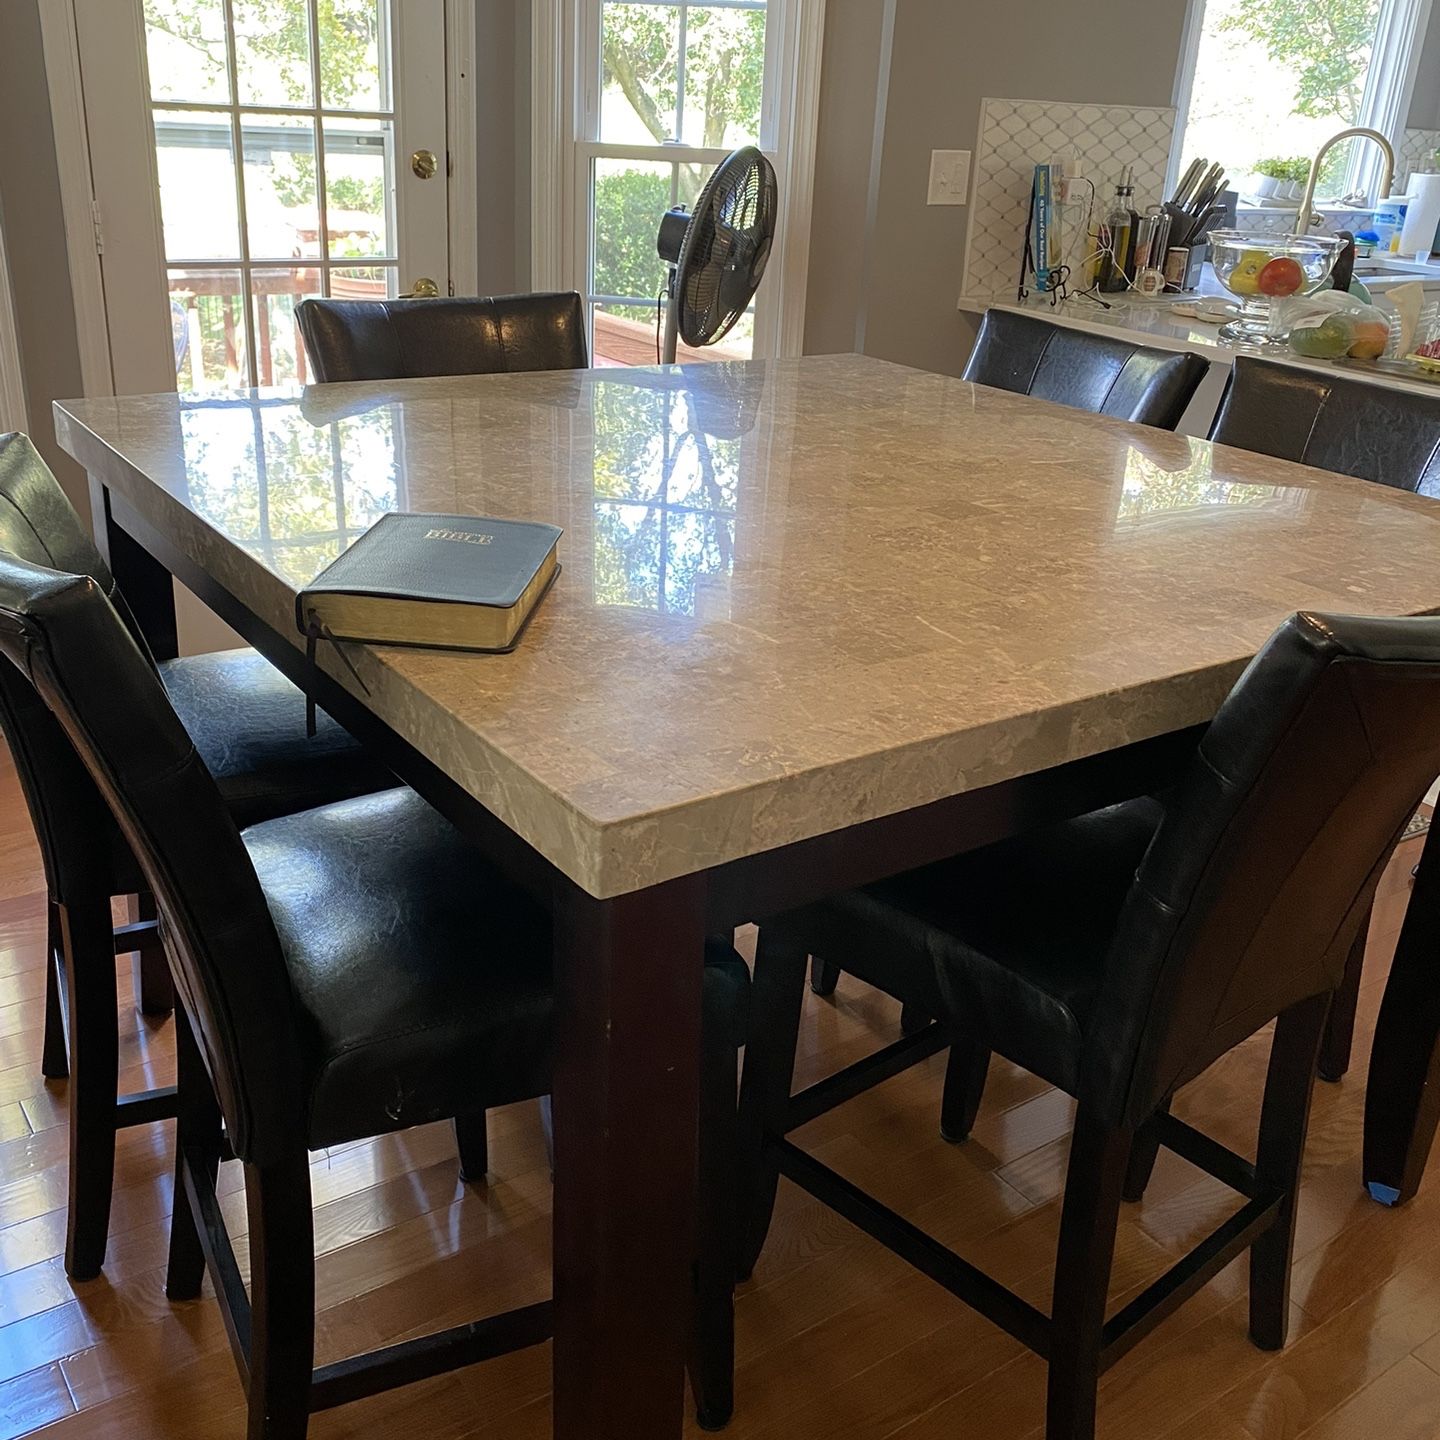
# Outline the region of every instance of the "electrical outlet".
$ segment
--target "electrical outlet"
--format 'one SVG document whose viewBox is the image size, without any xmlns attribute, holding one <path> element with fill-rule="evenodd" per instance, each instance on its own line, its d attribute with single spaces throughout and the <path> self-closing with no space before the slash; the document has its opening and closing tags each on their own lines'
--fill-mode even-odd
<svg viewBox="0 0 1440 1440">
<path fill-rule="evenodd" d="M 971 152 L 967 150 L 932 150 L 931 157 L 927 204 L 955 206 L 967 204 L 971 159 Z"/>
</svg>

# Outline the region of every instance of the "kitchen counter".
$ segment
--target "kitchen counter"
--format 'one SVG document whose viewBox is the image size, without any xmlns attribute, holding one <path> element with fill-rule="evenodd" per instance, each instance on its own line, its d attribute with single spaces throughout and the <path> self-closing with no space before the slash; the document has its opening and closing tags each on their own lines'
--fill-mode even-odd
<svg viewBox="0 0 1440 1440">
<path fill-rule="evenodd" d="M 1032 294 L 1024 304 L 992 297 L 960 296 L 958 310 L 977 315 L 992 307 L 1032 313 L 1068 327 L 1099 334 L 1112 334 L 1165 349 L 1188 350 L 1203 355 L 1218 372 L 1197 398 L 1197 407 L 1212 414 L 1235 354 L 1257 354 L 1280 363 L 1332 373 L 1393 388 L 1440 397 L 1440 383 L 1390 375 L 1357 362 L 1347 364 L 1298 356 L 1287 348 L 1236 346 L 1221 341 L 1218 332 L 1224 320 L 1210 322 L 1178 316 L 1172 307 L 1190 297 L 1171 295 L 1155 299 L 1123 294 L 1106 296 L 1104 306 L 1098 300 L 1078 295 L 1053 306 L 1048 295 Z M 1378 300 L 1397 285 L 1416 280 L 1440 294 L 1440 262 L 1418 267 L 1414 261 L 1361 261 L 1377 267 L 1381 273 L 1357 276 Z M 1233 299 L 1219 284 L 1207 264 L 1198 297 Z M 1187 415 L 1186 433 L 1204 434 L 1208 415 Z"/>
</svg>

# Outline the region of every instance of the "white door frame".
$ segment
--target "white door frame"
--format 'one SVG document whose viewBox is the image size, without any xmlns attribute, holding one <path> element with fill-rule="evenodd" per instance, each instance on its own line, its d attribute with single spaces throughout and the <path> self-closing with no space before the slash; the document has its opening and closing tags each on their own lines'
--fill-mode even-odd
<svg viewBox="0 0 1440 1440">
<path fill-rule="evenodd" d="M 532 284 L 536 290 L 587 289 L 585 219 L 579 210 L 582 181 L 577 160 L 583 104 L 577 58 L 585 53 L 582 28 L 588 7 L 584 0 L 534 0 L 532 11 Z M 778 46 L 778 74 L 782 79 L 775 159 L 782 196 L 777 259 L 767 274 L 774 319 L 764 345 L 757 329 L 758 353 L 780 356 L 801 355 L 803 344 L 825 10 L 825 0 L 789 0 L 781 10 L 782 32 L 770 42 Z M 782 78 L 794 75 L 794 86 L 785 90 Z M 644 158 L 664 158 L 646 148 Z"/>
<path fill-rule="evenodd" d="M 14 313 L 10 277 L 5 245 L 3 223 L 0 223 L 0 433 L 28 430 L 27 407 L 21 365 L 18 331 Z"/>
<path fill-rule="evenodd" d="M 100 254 L 103 242 L 91 171 L 92 151 L 82 83 L 76 12 L 77 3 L 115 4 L 117 0 L 38 0 L 55 143 L 83 384 L 87 396 L 116 394 Z M 478 269 L 476 203 L 474 55 L 476 29 L 475 0 L 444 0 L 447 55 L 446 89 L 450 210 L 449 221 L 451 277 L 456 293 L 473 293 Z M 138 220 L 160 231 L 158 191 L 151 207 L 135 206 Z"/>
</svg>

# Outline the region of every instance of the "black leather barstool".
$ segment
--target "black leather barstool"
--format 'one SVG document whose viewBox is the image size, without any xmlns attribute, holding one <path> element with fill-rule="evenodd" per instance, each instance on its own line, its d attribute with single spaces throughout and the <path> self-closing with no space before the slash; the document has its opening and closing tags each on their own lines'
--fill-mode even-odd
<svg viewBox="0 0 1440 1440">
<path fill-rule="evenodd" d="M 1239 355 L 1210 435 L 1213 441 L 1440 499 L 1440 397 L 1401 391 L 1355 379 Z M 1349 1068 L 1369 925 L 1367 920 L 1357 936 L 1342 987 L 1332 1008 L 1319 1063 L 1323 1079 L 1338 1082 Z"/>
<path fill-rule="evenodd" d="M 1122 339 L 1096 335 L 1052 323 L 1033 315 L 992 308 L 986 312 L 962 378 L 973 382 L 1120 419 L 1173 431 L 1208 371 L 1208 363 L 1198 355 L 1144 346 Z"/>
<path fill-rule="evenodd" d="M 399 788 L 238 829 L 145 655 L 96 581 L 0 556 L 0 643 L 11 688 L 26 687 L 90 788 L 88 817 L 108 805 L 154 894 L 177 991 L 178 1115 L 176 1177 L 167 1291 L 176 1300 L 197 1297 L 208 1264 L 247 1387 L 250 1440 L 298 1440 L 311 1412 L 541 1342 L 551 1331 L 548 1301 L 314 1370 L 314 1264 L 309 1152 L 544 1094 L 550 1086 L 552 1036 L 551 941 L 548 912 L 506 882 L 447 822 L 409 789 Z M 726 941 L 707 945 L 705 999 L 705 1117 L 719 1128 L 702 1127 L 700 1168 L 724 1183 L 709 1190 L 699 1234 L 712 1248 L 697 1267 L 697 1294 L 722 1313 L 701 1315 L 696 1335 L 712 1348 L 692 1373 L 706 1424 L 722 1424 L 729 1414 L 729 1305 L 734 1276 L 734 1156 L 736 1049 L 747 1029 L 749 970 Z M 214 1184 L 223 1150 L 244 1162 L 251 1269 L 248 1297 L 227 1235 Z"/>
<path fill-rule="evenodd" d="M 170 982 L 153 920 L 117 928 L 111 922 L 110 897 L 138 894 L 152 915 L 147 886 L 128 848 L 29 689 L 8 673 L 0 676 L 0 719 L 10 744 L 44 861 L 49 902 L 47 1001 L 43 1070 L 50 1079 L 68 1075 L 71 1158 L 66 1267 L 78 1279 L 98 1274 L 106 1247 L 116 1130 L 173 1114 L 173 1091 L 163 1090 L 118 1097 L 115 956 L 141 949 L 147 966 L 147 1010 L 170 1009 Z M 306 737 L 304 696 L 256 652 L 241 650 L 165 661 L 155 668 L 236 822 L 242 825 L 396 784 L 393 775 L 370 758 L 336 723 L 324 717 L 313 740 Z M 103 560 L 57 482 L 25 435 L 0 435 L 0 549 L 37 564 L 91 576 L 110 596 L 140 646 L 144 644 Z"/>
<path fill-rule="evenodd" d="M 754 1026 L 742 1086 L 742 1169 L 755 1177 L 742 1262 L 753 1262 L 769 1222 L 777 1175 L 785 1174 L 1049 1360 L 1048 1440 L 1090 1440 L 1100 1373 L 1243 1251 L 1250 1250 L 1250 1336 L 1263 1349 L 1284 1344 L 1296 1201 L 1314 1074 L 1327 1008 L 1397 838 L 1440 764 L 1440 620 L 1297 616 L 1280 628 L 1236 685 L 1200 742 L 1195 760 L 1166 807 L 1147 799 L 1104 810 L 838 897 L 762 925 L 754 975 Z M 1050 1316 L 1046 1316 L 794 1145 L 785 1134 L 821 1108 L 812 1093 L 789 1097 L 806 955 L 833 955 L 848 968 L 869 953 L 931 966 L 942 1007 L 983 1056 L 993 1049 L 1077 1098 Z M 1106 1295 L 1122 1198 L 1141 1189 L 1161 1143 L 1239 1191 L 1247 1203 L 1175 1267 L 1107 1321 Z M 1253 1165 L 1167 1113 L 1173 1092 L 1272 1020 L 1277 1020 Z M 841 1074 L 816 1087 L 824 1095 L 857 1093 Z"/>
<path fill-rule="evenodd" d="M 581 297 L 573 291 L 509 296 L 365 301 L 309 299 L 296 306 L 296 318 L 317 383 L 586 368 L 588 363 L 584 309 Z"/>
</svg>

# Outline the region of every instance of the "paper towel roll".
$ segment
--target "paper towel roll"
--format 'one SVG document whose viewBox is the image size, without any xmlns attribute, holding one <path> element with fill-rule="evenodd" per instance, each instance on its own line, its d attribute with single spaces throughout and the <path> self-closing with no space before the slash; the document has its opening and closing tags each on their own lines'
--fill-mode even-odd
<svg viewBox="0 0 1440 1440">
<path fill-rule="evenodd" d="M 1408 257 L 1421 253 L 1429 255 L 1434 245 L 1437 229 L 1440 225 L 1440 173 L 1416 174 L 1412 179 L 1410 201 L 1399 245 L 1399 254 Z"/>
</svg>

